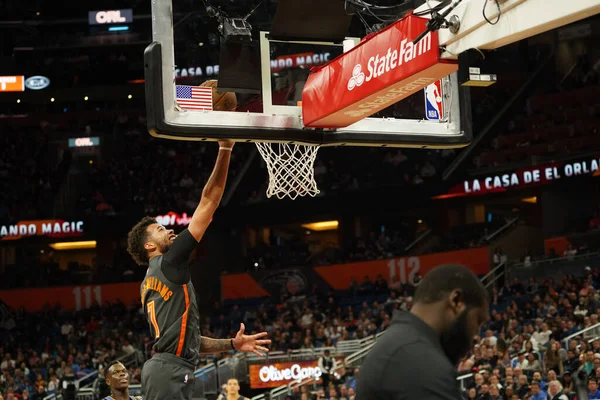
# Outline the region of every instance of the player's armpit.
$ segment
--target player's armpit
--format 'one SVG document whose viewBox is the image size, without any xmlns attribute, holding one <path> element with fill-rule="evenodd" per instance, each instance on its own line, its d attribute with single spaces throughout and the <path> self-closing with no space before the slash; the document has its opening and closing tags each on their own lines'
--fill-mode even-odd
<svg viewBox="0 0 600 400">
<path fill-rule="evenodd" d="M 216 353 L 225 352 L 233 350 L 232 343 L 231 339 L 215 339 L 207 337 L 201 336 L 200 352 L 204 354 Z"/>
</svg>

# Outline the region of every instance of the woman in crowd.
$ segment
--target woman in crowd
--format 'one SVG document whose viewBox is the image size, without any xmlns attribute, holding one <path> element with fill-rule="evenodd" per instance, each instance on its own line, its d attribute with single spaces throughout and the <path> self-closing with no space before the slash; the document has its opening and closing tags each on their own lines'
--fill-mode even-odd
<svg viewBox="0 0 600 400">
<path fill-rule="evenodd" d="M 559 346 L 556 342 L 552 342 L 549 350 L 547 350 L 544 356 L 544 372 L 548 373 L 548 371 L 553 370 L 558 376 L 562 376 L 564 372 L 563 363 L 559 353 Z"/>
</svg>

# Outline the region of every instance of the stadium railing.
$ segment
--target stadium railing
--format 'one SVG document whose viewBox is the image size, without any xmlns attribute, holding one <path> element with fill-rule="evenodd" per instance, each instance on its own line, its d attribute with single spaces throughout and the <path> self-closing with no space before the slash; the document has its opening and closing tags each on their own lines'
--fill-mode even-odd
<svg viewBox="0 0 600 400">
<path fill-rule="evenodd" d="M 337 352 L 331 355 L 342 355 L 349 354 L 344 358 L 344 362 L 339 365 L 336 372 L 344 368 L 354 368 L 360 365 L 376 341 L 384 332 L 376 334 L 363 339 L 358 339 L 338 342 L 335 348 L 321 348 L 313 350 L 311 353 L 316 354 L 320 357 L 326 349 L 330 349 L 331 353 Z M 285 399 L 288 393 L 296 387 L 315 383 L 315 378 L 309 378 L 304 380 L 294 382 L 280 386 L 271 390 L 269 393 L 271 400 L 281 400 Z M 265 393 L 252 398 L 252 400 L 263 400 L 266 398 Z M 310 359 L 314 360 L 314 357 Z"/>
<path fill-rule="evenodd" d="M 489 289 L 495 285 L 493 284 L 507 274 L 507 262 L 502 262 L 495 267 L 487 274 L 480 279 L 486 289 Z"/>
<path fill-rule="evenodd" d="M 260 357 L 251 353 L 247 357 L 247 362 L 250 364 L 261 364 L 277 362 L 287 362 L 296 361 L 313 360 L 323 355 L 325 350 L 329 350 L 332 356 L 347 354 L 347 350 L 343 347 L 324 347 L 312 349 L 305 349 L 293 350 L 288 352 L 276 351 L 268 353 L 267 357 Z M 350 342 L 356 342 L 349 345 L 350 346 L 360 346 L 359 341 L 355 340 L 349 341 Z M 345 343 L 344 341 L 339 343 Z"/>
<path fill-rule="evenodd" d="M 579 254 L 572 256 L 566 256 L 551 258 L 545 258 L 538 260 L 531 261 L 528 263 L 520 262 L 511 262 L 508 267 L 507 274 L 507 279 L 518 279 L 522 281 L 534 275 L 538 281 L 553 276 L 559 276 L 564 273 L 571 274 L 575 272 L 578 266 L 575 264 L 581 264 L 581 268 L 587 264 L 592 264 L 600 258 L 600 252 L 587 252 L 589 253 Z"/>
<path fill-rule="evenodd" d="M 568 349 L 569 342 L 574 338 L 581 337 L 585 340 L 592 341 L 599 337 L 600 337 L 600 322 L 587 328 L 581 330 L 563 339 L 564 344 L 566 349 Z"/>
<path fill-rule="evenodd" d="M 485 241 L 489 242 L 497 236 L 501 234 L 503 232 L 511 227 L 519 221 L 519 217 L 514 217 L 513 219 L 509 220 L 503 225 L 501 226 L 493 232 L 484 237 Z"/>
<path fill-rule="evenodd" d="M 217 364 L 218 382 L 222 384 L 226 383 L 229 379 L 233 378 L 238 380 L 238 382 L 244 383 L 248 381 L 248 357 L 241 353 L 237 353 L 232 357 L 219 360 Z"/>
</svg>

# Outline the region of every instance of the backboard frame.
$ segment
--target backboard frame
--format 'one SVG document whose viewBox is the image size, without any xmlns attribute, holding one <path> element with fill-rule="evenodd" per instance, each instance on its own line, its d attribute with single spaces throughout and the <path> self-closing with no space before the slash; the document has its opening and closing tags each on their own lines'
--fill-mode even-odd
<svg viewBox="0 0 600 400">
<path fill-rule="evenodd" d="M 279 142 L 326 146 L 412 147 L 417 148 L 456 148 L 468 145 L 472 138 L 470 95 L 469 87 L 460 87 L 456 73 L 449 76 L 451 100 L 448 109 L 448 118 L 443 122 L 420 120 L 385 118 L 366 118 L 348 127 L 339 129 L 313 129 L 304 127 L 299 111 L 301 107 L 271 106 L 262 113 L 210 111 L 183 111 L 176 105 L 174 71 L 175 67 L 172 0 L 152 0 L 153 42 L 147 47 L 144 56 L 148 131 L 155 137 L 179 140 L 198 141 L 214 141 L 224 139 L 249 142 Z M 267 71 L 261 65 L 263 81 L 263 97 L 271 101 L 270 93 L 271 81 L 269 58 L 267 56 Z M 268 43 L 268 32 L 263 32 L 260 40 Z M 265 64 L 264 57 L 261 56 L 261 64 Z M 285 113 L 279 107 L 286 107 Z"/>
</svg>

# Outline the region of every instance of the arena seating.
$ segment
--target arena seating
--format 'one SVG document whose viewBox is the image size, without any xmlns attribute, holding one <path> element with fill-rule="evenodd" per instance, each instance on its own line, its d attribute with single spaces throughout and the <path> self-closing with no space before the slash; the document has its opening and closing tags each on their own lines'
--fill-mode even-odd
<svg viewBox="0 0 600 400">
<path fill-rule="evenodd" d="M 514 392 L 529 392 L 531 379 L 538 368 L 542 374 L 542 388 L 546 388 L 549 371 L 547 351 L 554 341 L 561 347 L 557 378 L 562 381 L 565 370 L 575 372 L 579 367 L 575 359 L 586 354 L 588 347 L 600 352 L 600 321 L 600 298 L 595 288 L 600 280 L 599 268 L 583 269 L 581 260 L 566 257 L 562 264 L 572 275 L 538 280 L 520 266 L 521 281 L 511 281 L 492 293 L 491 320 L 484 328 L 473 353 L 460 364 L 466 377 L 462 382 L 467 394 L 473 386 L 482 400 L 493 378 L 486 376 L 497 374 L 504 393 L 507 389 L 506 376 L 512 371 L 516 374 L 520 366 L 529 384 L 514 384 Z M 127 356 L 132 371 L 132 384 L 139 383 L 139 365 L 151 353 L 145 321 L 139 314 L 139 305 L 106 304 L 100 307 L 71 314 L 52 308 L 36 315 L 3 308 L 0 357 L 3 361 L 0 391 L 6 398 L 26 398 L 30 393 L 39 392 L 33 397 L 51 394 L 58 389 L 53 376 L 60 382 L 71 371 L 82 387 L 98 379 L 98 370 L 111 359 Z M 390 291 L 385 284 L 358 287 L 344 292 L 308 297 L 299 301 L 281 303 L 275 299 L 265 302 L 260 299 L 230 302 L 216 309 L 208 325 L 203 326 L 203 333 L 210 336 L 231 337 L 241 321 L 252 331 L 268 330 L 274 341 L 272 349 L 289 355 L 322 351 L 326 347 L 342 349 L 342 343 L 357 339 L 366 340 L 383 332 L 390 322 L 390 315 L 395 309 L 409 309 L 414 288 L 410 286 Z M 518 357 L 525 352 L 531 353 L 540 359 L 541 365 L 528 366 Z M 344 370 L 338 385 L 352 382 L 353 370 Z M 583 366 L 595 377 L 594 354 L 592 360 Z M 289 395 L 294 399 L 301 399 L 304 389 L 295 389 Z M 566 349 L 574 350 L 574 359 L 567 359 Z M 327 389 L 310 385 L 312 393 Z M 597 258 L 587 258 L 586 262 L 593 265 Z M 347 386 L 337 386 L 337 390 L 346 392 Z M 557 263 L 550 259 L 535 262 Z"/>
<path fill-rule="evenodd" d="M 600 76 L 591 66 L 598 61 L 581 60 L 573 71 L 559 84 L 562 79 L 556 79 L 555 71 L 551 69 L 542 78 L 534 93 L 528 100 L 524 109 L 509 120 L 505 128 L 491 140 L 490 145 L 472 160 L 476 170 L 481 170 L 500 167 L 533 165 L 553 161 L 559 156 L 584 154 L 600 144 L 597 133 L 600 119 L 600 104 L 596 95 L 600 87 Z"/>
</svg>

